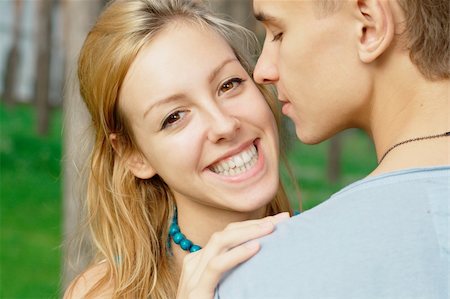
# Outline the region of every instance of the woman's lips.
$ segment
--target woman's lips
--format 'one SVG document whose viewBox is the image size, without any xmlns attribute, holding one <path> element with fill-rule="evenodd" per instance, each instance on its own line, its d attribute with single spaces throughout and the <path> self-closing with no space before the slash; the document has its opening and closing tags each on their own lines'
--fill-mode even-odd
<svg viewBox="0 0 450 299">
<path fill-rule="evenodd" d="M 258 154 L 256 146 L 252 143 L 248 148 L 233 156 L 222 160 L 209 167 L 210 170 L 220 175 L 231 176 L 238 175 L 247 171 L 251 169 L 256 163 L 258 159 Z"/>
<path fill-rule="evenodd" d="M 217 177 L 222 180 L 235 183 L 243 181 L 248 179 L 256 175 L 264 166 L 264 156 L 261 149 L 259 147 L 259 139 L 257 139 L 254 144 L 249 147 L 240 153 L 232 157 L 225 159 L 227 161 L 220 161 L 208 168 L 209 172 L 215 177 Z M 242 164 L 236 165 L 234 161 L 235 158 L 244 160 L 240 156 L 247 152 L 248 155 L 251 151 L 250 161 L 247 156 L 248 162 L 243 164 L 239 160 L 235 161 Z M 234 167 L 229 167 L 229 169 L 225 171 L 225 167 L 229 166 L 233 166 L 233 162 L 234 163 Z M 222 170 L 218 169 L 221 164 Z M 240 168 L 238 170 L 237 166 Z M 227 164 L 223 163 L 226 162 Z"/>
</svg>

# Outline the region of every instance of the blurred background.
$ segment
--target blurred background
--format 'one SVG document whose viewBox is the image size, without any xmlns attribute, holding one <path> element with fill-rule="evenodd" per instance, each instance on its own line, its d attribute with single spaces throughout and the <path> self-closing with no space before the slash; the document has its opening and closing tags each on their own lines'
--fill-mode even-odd
<svg viewBox="0 0 450 299">
<path fill-rule="evenodd" d="M 72 248 L 62 247 L 63 242 L 72 235 L 77 219 L 75 200 L 82 195 L 74 193 L 76 187 L 76 176 L 79 166 L 76 154 L 82 127 L 80 123 L 87 119 L 85 115 L 76 116 L 78 96 L 71 83 L 77 54 L 89 29 L 101 9 L 109 1 L 101 0 L 0 0 L 0 228 L 0 298 L 59 298 L 67 281 L 71 279 L 75 271 L 63 262 L 65 256 L 75 254 Z M 354 130 L 344 132 L 332 140 L 313 146 L 306 146 L 296 140 L 291 124 L 286 120 L 291 132 L 286 145 L 289 161 L 300 190 L 304 210 L 309 209 L 320 203 L 342 187 L 367 175 L 376 165 L 374 150 L 370 142 L 362 132 Z M 265 33 L 252 16 L 251 0 L 213 0 L 208 2 L 212 9 L 253 30 L 262 41 Z M 281 173 L 286 183 L 293 205 L 299 210 L 299 199 L 296 195 L 294 185 L 287 180 L 286 170 Z M 64 111 L 70 111 L 75 117 L 64 116 Z"/>
</svg>

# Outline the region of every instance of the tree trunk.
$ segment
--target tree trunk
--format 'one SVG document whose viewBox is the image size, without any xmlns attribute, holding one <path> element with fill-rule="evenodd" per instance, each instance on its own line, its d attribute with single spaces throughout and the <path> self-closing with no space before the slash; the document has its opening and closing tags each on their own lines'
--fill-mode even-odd
<svg viewBox="0 0 450 299">
<path fill-rule="evenodd" d="M 70 241 L 79 234 L 80 222 L 81 201 L 85 196 L 85 189 L 83 183 L 87 178 L 82 175 L 87 156 L 87 152 L 90 146 L 86 140 L 87 129 L 91 119 L 81 99 L 78 88 L 78 82 L 76 78 L 76 65 L 78 54 L 86 36 L 97 16 L 103 3 L 101 0 L 62 0 L 63 9 L 66 81 L 66 91 L 63 104 L 64 116 L 64 179 L 63 226 L 64 236 L 62 280 L 62 289 L 66 288 L 70 282 L 80 271 L 86 267 L 90 257 L 88 243 L 83 242 L 81 246 L 73 246 Z"/>
<path fill-rule="evenodd" d="M 37 54 L 36 87 L 36 93 L 35 95 L 37 111 L 37 131 L 39 135 L 44 135 L 48 133 L 49 121 L 49 102 L 50 76 L 51 39 L 52 13 L 53 0 L 39 0 L 37 3 L 37 18 L 38 22 L 37 41 Z"/>
<path fill-rule="evenodd" d="M 4 84 L 3 99 L 7 104 L 12 105 L 15 101 L 15 90 L 17 83 L 17 75 L 19 66 L 20 58 L 19 45 L 21 24 L 22 8 L 22 0 L 14 0 L 14 16 L 13 21 L 12 40 L 12 44 L 7 56 L 5 73 L 4 80 Z"/>
<path fill-rule="evenodd" d="M 340 155 L 341 157 L 341 135 L 337 135 L 332 138 L 331 138 L 329 147 L 328 158 L 329 156 L 328 163 L 328 178 L 331 183 L 335 183 L 339 181 L 340 180 L 341 170 Z"/>
</svg>

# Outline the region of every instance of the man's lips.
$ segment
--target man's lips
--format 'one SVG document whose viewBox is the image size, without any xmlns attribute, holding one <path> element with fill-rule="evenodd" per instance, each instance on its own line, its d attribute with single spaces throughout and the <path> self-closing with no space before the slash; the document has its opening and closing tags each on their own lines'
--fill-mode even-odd
<svg viewBox="0 0 450 299">
<path fill-rule="evenodd" d="M 282 104 L 281 110 L 283 114 L 287 116 L 289 112 L 289 108 L 291 105 L 292 104 L 288 101 L 283 101 L 281 102 Z"/>
<path fill-rule="evenodd" d="M 279 97 L 278 99 L 281 103 L 286 104 L 286 103 L 290 103 L 290 101 L 284 98 Z"/>
</svg>

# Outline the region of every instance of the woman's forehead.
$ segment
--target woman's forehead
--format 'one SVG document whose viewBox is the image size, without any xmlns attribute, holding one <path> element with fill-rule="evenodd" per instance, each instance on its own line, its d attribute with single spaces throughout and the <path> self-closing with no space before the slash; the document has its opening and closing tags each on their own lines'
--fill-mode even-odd
<svg viewBox="0 0 450 299">
<path fill-rule="evenodd" d="M 135 99 L 147 95 L 153 98 L 166 98 L 177 92 L 183 92 L 199 83 L 208 84 L 223 65 L 232 63 L 240 65 L 232 49 L 223 37 L 213 30 L 198 26 L 190 25 L 181 26 L 179 25 L 163 31 L 140 51 L 130 67 L 121 88 L 121 98 Z"/>
</svg>

